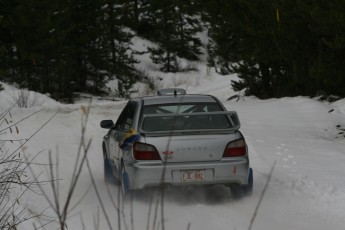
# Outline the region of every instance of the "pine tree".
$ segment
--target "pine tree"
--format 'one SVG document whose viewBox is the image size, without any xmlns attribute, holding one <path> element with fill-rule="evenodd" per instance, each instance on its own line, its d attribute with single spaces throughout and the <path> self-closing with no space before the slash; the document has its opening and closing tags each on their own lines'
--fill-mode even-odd
<svg viewBox="0 0 345 230">
<path fill-rule="evenodd" d="M 9 34 L 12 38 L 12 44 L 7 48 L 12 67 L 11 81 L 18 83 L 20 87 L 24 87 L 33 90 L 40 91 L 38 92 L 44 91 L 47 84 L 45 84 L 45 75 L 47 75 L 50 59 L 49 57 L 51 53 L 49 40 L 51 27 L 50 20 L 50 14 L 52 13 L 49 1 L 42 1 L 24 0 L 18 2 L 8 17 L 7 23 Z"/>
<path fill-rule="evenodd" d="M 151 37 L 158 43 L 159 47 L 150 47 L 151 57 L 154 63 L 161 65 L 160 70 L 164 72 L 175 72 L 179 70 L 179 67 L 177 61 L 177 56 L 183 57 L 188 59 L 197 60 L 200 53 L 200 49 L 201 43 L 200 39 L 196 37 L 196 33 L 201 31 L 201 28 L 199 20 L 196 16 L 196 12 L 193 11 L 193 2 L 188 2 L 176 0 L 169 0 L 165 1 L 153 0 L 151 4 L 150 24 L 154 26 L 155 32 Z"/>
<path fill-rule="evenodd" d="M 91 1 L 74 0 L 60 5 L 63 7 L 66 6 L 65 11 L 61 7 L 62 26 L 66 25 L 66 28 L 62 27 L 60 31 L 64 34 L 61 37 L 63 42 L 62 53 L 59 54 L 62 55 L 60 60 L 64 69 L 60 76 L 66 76 L 62 78 L 64 87 L 68 84 L 72 92 L 88 92 L 97 93 L 95 86 L 100 85 L 97 83 L 105 77 L 102 72 L 103 64 L 104 49 L 100 43 L 101 25 L 102 12 L 101 9 L 102 5 L 99 0 Z"/>
<path fill-rule="evenodd" d="M 234 72 L 239 74 L 240 81 L 232 84 L 236 90 L 241 90 L 248 87 L 247 93 L 251 93 L 263 98 L 274 96 L 273 88 L 274 79 L 280 77 L 280 69 L 278 52 L 274 45 L 274 37 L 271 35 L 276 22 L 270 5 L 263 1 L 258 0 L 254 1 L 240 0 L 235 1 L 227 1 L 224 5 L 222 1 L 213 1 L 213 7 L 209 8 L 208 15 L 211 27 L 209 30 L 211 41 L 208 46 L 209 58 L 209 65 L 214 66 L 219 73 L 228 74 Z"/>
<path fill-rule="evenodd" d="M 309 73 L 309 67 L 315 55 L 315 51 L 317 50 L 317 40 L 314 33 L 310 29 L 310 20 L 307 15 L 299 8 L 298 0 L 286 2 L 284 1 L 277 1 L 274 7 L 276 12 L 279 16 L 279 21 L 277 21 L 277 26 L 273 34 L 275 38 L 275 45 L 283 62 L 285 77 L 290 80 L 284 86 L 285 89 L 279 91 L 285 95 L 311 95 L 316 93 L 317 89 L 317 83 L 315 77 Z"/>
<path fill-rule="evenodd" d="M 128 97 L 132 86 L 137 79 L 137 74 L 134 68 L 136 61 L 131 54 L 130 41 L 131 35 L 123 26 L 123 8 L 120 0 L 96 0 L 92 1 L 72 0 L 56 0 L 38 1 L 32 0 L 12 1 L 4 0 L 4 5 L 0 11 L 0 63 L 1 79 L 8 81 L 17 82 L 19 86 L 46 93 L 50 93 L 54 99 L 72 102 L 76 92 L 84 92 L 96 94 L 104 93 L 106 82 L 115 77 L 119 80 L 120 95 Z"/>
<path fill-rule="evenodd" d="M 156 29 L 156 34 L 152 35 L 157 38 L 155 40 L 160 46 L 156 48 L 152 47 L 148 48 L 151 53 L 151 58 L 154 63 L 161 65 L 160 70 L 164 72 L 175 72 L 178 70 L 178 66 L 176 54 L 174 50 L 176 43 L 176 38 L 177 34 L 176 30 L 177 18 L 176 19 L 174 0 L 169 0 L 165 1 L 153 0 L 151 3 L 151 13 L 150 17 L 151 23 Z"/>
<path fill-rule="evenodd" d="M 315 41 L 314 52 L 310 52 L 312 58 L 309 65 L 309 74 L 315 78 L 316 89 L 325 91 L 329 94 L 333 94 L 345 96 L 345 79 L 344 75 L 345 71 L 345 67 L 344 63 L 345 57 L 345 24 L 344 26 L 345 15 L 344 11 L 345 7 L 345 2 L 340 0 L 324 1 L 319 0 L 311 2 L 299 0 L 301 1 L 297 1 L 298 5 L 300 11 L 307 15 L 309 23 L 308 28 Z"/>
<path fill-rule="evenodd" d="M 200 38 L 197 35 L 197 33 L 202 31 L 201 20 L 199 15 L 195 8 L 196 7 L 194 2 L 190 1 L 176 0 L 176 5 L 175 10 L 177 14 L 177 22 L 176 26 L 177 38 L 177 43 L 176 50 L 179 57 L 185 58 L 191 60 L 197 60 L 200 58 L 197 56 L 201 54 L 200 48 L 202 45 Z"/>
<path fill-rule="evenodd" d="M 0 3 L 0 81 L 10 81 L 11 77 L 13 77 L 13 63 L 14 47 L 13 49 L 14 40 L 10 28 L 9 21 L 11 14 L 14 10 L 14 9 L 18 1 L 12 0 L 2 0 Z"/>
<path fill-rule="evenodd" d="M 296 0 L 288 1 L 280 0 L 273 3 L 261 0 L 242 0 L 226 1 L 214 0 L 208 2 L 205 18 L 209 21 L 210 25 L 209 33 L 210 37 L 210 42 L 208 46 L 209 58 L 209 64 L 215 67 L 217 71 L 224 74 L 237 73 L 240 80 L 231 83 L 236 90 L 246 90 L 247 94 L 252 94 L 262 98 L 301 95 L 307 95 L 314 96 L 318 90 L 344 95 L 344 71 L 343 67 L 344 53 L 344 26 L 342 22 L 344 18 L 344 2 L 339 0 L 323 1 Z"/>
<path fill-rule="evenodd" d="M 138 74 L 134 67 L 134 64 L 139 62 L 133 57 L 133 52 L 130 46 L 133 35 L 123 27 L 123 12 L 124 14 L 123 7 L 124 7 L 123 2 L 119 1 L 105 0 L 106 6 L 104 13 L 104 25 L 103 30 L 104 38 L 104 46 L 109 50 L 110 54 L 107 60 L 108 66 L 108 70 L 110 75 L 109 78 L 115 77 L 118 81 L 118 87 L 117 94 L 122 97 L 126 97 L 128 98 L 133 91 L 133 85 L 138 79 Z"/>
</svg>

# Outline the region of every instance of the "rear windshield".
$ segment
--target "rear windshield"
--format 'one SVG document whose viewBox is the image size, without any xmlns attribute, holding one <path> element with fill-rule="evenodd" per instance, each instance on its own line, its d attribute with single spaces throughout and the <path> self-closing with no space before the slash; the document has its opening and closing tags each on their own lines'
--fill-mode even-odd
<svg viewBox="0 0 345 230">
<path fill-rule="evenodd" d="M 200 104 L 196 103 L 189 103 L 187 104 L 172 104 L 150 105 L 144 106 L 143 113 L 144 115 L 161 114 L 162 116 L 147 117 L 143 120 L 142 129 L 145 131 L 160 131 L 183 130 L 192 130 L 215 129 L 223 129 L 232 128 L 231 124 L 227 115 L 221 114 L 211 114 L 209 113 L 224 111 L 221 106 L 217 103 L 204 103 Z M 198 113 L 198 115 L 190 116 L 187 114 L 192 114 L 194 113 Z M 176 116 L 176 114 L 180 114 L 183 113 L 184 115 Z"/>
</svg>

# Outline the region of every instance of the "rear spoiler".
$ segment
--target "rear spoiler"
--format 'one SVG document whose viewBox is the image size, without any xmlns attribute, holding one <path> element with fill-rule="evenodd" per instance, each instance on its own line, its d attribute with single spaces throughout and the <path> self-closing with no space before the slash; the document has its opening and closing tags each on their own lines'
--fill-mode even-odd
<svg viewBox="0 0 345 230">
<path fill-rule="evenodd" d="M 215 133 L 213 134 L 226 133 L 232 133 L 240 129 L 241 125 L 236 111 L 218 111 L 216 112 L 207 112 L 185 113 L 172 113 L 152 114 L 148 114 L 144 115 L 139 122 L 138 130 L 141 134 L 150 136 L 163 135 L 170 135 L 193 134 L 208 134 Z M 206 116 L 208 115 L 227 115 L 228 121 L 231 127 L 229 128 L 202 129 L 180 129 L 164 131 L 148 131 L 143 129 L 143 126 L 145 119 L 150 118 L 172 117 L 176 118 L 179 117 L 202 116 Z"/>
</svg>

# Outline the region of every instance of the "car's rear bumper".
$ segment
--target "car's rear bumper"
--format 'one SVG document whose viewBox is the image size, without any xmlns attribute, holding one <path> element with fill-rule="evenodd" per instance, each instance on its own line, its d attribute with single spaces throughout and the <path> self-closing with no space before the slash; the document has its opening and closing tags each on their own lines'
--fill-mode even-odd
<svg viewBox="0 0 345 230">
<path fill-rule="evenodd" d="M 248 184 L 249 162 L 247 158 L 242 158 L 238 158 L 224 159 L 225 160 L 210 162 L 200 162 L 178 163 L 168 163 L 164 166 L 161 161 L 151 162 L 145 162 L 125 163 L 125 168 L 129 178 L 129 189 L 141 189 L 147 187 L 153 187 L 160 186 L 162 183 L 177 186 L 189 185 L 193 184 L 196 185 L 219 184 L 229 185 L 233 184 L 246 185 Z M 202 170 L 204 176 L 203 180 L 186 182 L 182 180 L 182 173 L 186 171 L 197 171 Z"/>
</svg>

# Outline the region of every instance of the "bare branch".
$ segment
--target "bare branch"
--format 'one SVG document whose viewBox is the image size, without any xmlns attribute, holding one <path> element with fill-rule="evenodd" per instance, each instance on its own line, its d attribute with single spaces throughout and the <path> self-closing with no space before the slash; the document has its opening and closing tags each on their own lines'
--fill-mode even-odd
<svg viewBox="0 0 345 230">
<path fill-rule="evenodd" d="M 104 206 L 103 202 L 100 195 L 94 179 L 89 162 L 87 158 L 86 159 L 87 167 L 88 169 L 92 184 L 95 190 L 96 194 L 96 195 L 101 206 L 101 208 L 107 222 L 109 229 L 113 229 L 109 218 Z M 90 139 L 88 146 L 85 150 L 86 151 L 88 150 L 90 143 L 91 145 L 91 141 Z"/>
<path fill-rule="evenodd" d="M 276 161 L 274 161 L 273 166 L 272 164 L 271 170 L 268 177 L 264 188 L 259 199 L 258 203 L 256 207 L 249 225 L 248 230 L 251 230 L 253 226 L 255 220 L 259 209 L 261 205 L 262 201 L 267 189 L 273 173 L 274 169 L 276 165 Z"/>
<path fill-rule="evenodd" d="M 10 128 L 15 126 L 23 121 L 28 119 L 29 118 L 42 111 L 44 109 L 41 109 L 25 117 L 17 122 L 13 123 L 13 124 L 6 127 L 1 130 L 0 129 L 0 133 L 8 129 L 10 129 Z"/>
</svg>

